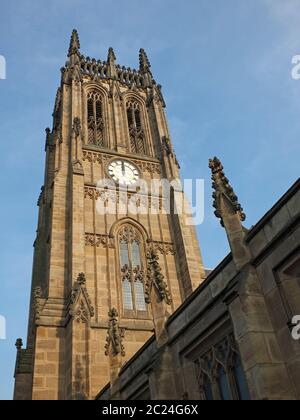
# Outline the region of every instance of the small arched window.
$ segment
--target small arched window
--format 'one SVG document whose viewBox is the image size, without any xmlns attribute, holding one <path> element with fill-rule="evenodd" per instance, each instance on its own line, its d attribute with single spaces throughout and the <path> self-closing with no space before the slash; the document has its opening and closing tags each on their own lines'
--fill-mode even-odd
<svg viewBox="0 0 300 420">
<path fill-rule="evenodd" d="M 138 103 L 130 100 L 127 104 L 127 119 L 129 131 L 130 143 L 130 148 L 132 153 L 143 155 L 146 155 L 145 136 L 142 124 L 141 112 L 140 107 Z"/>
<path fill-rule="evenodd" d="M 101 93 L 97 91 L 89 91 L 87 98 L 87 114 L 88 136 L 88 144 L 99 146 L 105 146 L 104 124 L 103 109 L 103 103 Z"/>
<path fill-rule="evenodd" d="M 121 275 L 123 308 L 126 315 L 135 315 L 138 313 L 146 313 L 147 309 L 145 300 L 144 281 L 144 268 L 141 245 L 142 243 L 142 239 L 138 231 L 132 226 L 126 224 L 119 232 L 119 247 Z"/>
</svg>

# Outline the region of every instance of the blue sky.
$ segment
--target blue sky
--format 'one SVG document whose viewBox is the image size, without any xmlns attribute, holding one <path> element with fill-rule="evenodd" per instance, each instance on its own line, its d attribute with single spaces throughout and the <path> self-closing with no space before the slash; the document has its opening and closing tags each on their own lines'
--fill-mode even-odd
<svg viewBox="0 0 300 420">
<path fill-rule="evenodd" d="M 2 203 L 0 208 L 1 238 L 0 269 L 1 276 L 0 314 L 7 318 L 7 341 L 0 341 L 0 399 L 11 399 L 15 356 L 14 342 L 19 335 L 25 339 L 30 286 L 32 257 L 37 217 L 36 203 L 43 180 L 44 160 L 44 128 L 50 126 L 55 94 L 60 81 L 60 67 L 64 64 L 71 31 L 74 27 L 79 30 L 82 54 L 106 60 L 108 47 L 113 46 L 120 64 L 137 68 L 139 47 L 145 48 L 151 61 L 154 76 L 163 87 L 170 127 L 184 178 L 205 178 L 206 196 L 206 215 L 204 224 L 198 229 L 205 265 L 213 268 L 228 252 L 226 236 L 213 212 L 211 205 L 211 186 L 208 159 L 216 155 L 222 159 L 228 176 L 248 216 L 246 226 L 250 227 L 271 207 L 299 176 L 300 134 L 300 82 L 291 79 L 292 57 L 300 52 L 300 0 L 115 0 L 111 2 L 100 0 L 51 0 L 12 0 L 1 2 L 0 21 L 0 55 L 5 56 L 7 63 L 7 80 L 0 80 L 0 151 L 2 158 L 0 174 Z"/>
</svg>

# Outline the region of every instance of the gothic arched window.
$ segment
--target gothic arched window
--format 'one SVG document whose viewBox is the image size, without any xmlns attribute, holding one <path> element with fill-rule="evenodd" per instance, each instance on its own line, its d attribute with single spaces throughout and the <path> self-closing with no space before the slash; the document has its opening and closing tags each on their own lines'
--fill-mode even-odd
<svg viewBox="0 0 300 420">
<path fill-rule="evenodd" d="M 207 400 L 250 400 L 247 382 L 238 351 L 232 334 L 211 348 L 206 354 L 205 354 L 195 361 L 199 386 L 202 399 Z"/>
<path fill-rule="evenodd" d="M 88 144 L 99 146 L 105 146 L 104 125 L 103 106 L 103 102 L 102 98 L 101 93 L 95 90 L 88 92 L 87 99 L 87 114 L 88 136 Z"/>
<path fill-rule="evenodd" d="M 138 231 L 133 226 L 127 225 L 120 230 L 118 235 L 119 243 L 120 263 L 121 271 L 122 293 L 123 307 L 125 314 L 132 315 L 140 312 L 145 313 L 147 310 L 145 299 L 143 261 L 141 243 L 142 245 L 142 239 Z"/>
<path fill-rule="evenodd" d="M 145 136 L 142 124 L 141 112 L 140 107 L 138 103 L 130 100 L 127 104 L 127 118 L 129 131 L 130 143 L 130 148 L 131 152 L 137 154 L 146 155 Z"/>
</svg>

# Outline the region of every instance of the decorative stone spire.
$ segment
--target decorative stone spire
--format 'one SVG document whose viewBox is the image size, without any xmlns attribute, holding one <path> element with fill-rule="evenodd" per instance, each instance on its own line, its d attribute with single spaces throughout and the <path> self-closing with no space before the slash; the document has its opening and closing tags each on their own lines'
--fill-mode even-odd
<svg viewBox="0 0 300 420">
<path fill-rule="evenodd" d="M 112 64 L 112 63 L 114 64 L 116 60 L 116 57 L 114 51 L 112 47 L 110 47 L 108 51 L 108 58 L 107 60 L 108 64 Z"/>
<path fill-rule="evenodd" d="M 15 345 L 18 351 L 19 351 L 21 350 L 23 346 L 23 342 L 21 338 L 18 338 L 16 341 Z"/>
<path fill-rule="evenodd" d="M 89 323 L 95 312 L 93 307 L 88 293 L 86 287 L 86 278 L 84 273 L 79 273 L 71 294 L 69 306 L 69 313 L 72 318 L 78 323 L 84 323 L 89 324 Z"/>
<path fill-rule="evenodd" d="M 164 346 L 168 339 L 168 334 L 166 328 L 166 324 L 169 314 L 167 307 L 171 305 L 172 301 L 167 284 L 164 279 L 159 262 L 159 258 L 157 252 L 152 248 L 150 248 L 147 254 L 147 278 L 145 286 L 145 302 L 151 305 L 151 309 L 155 331 L 156 339 L 158 347 Z"/>
<path fill-rule="evenodd" d="M 140 70 L 142 74 L 149 73 L 152 77 L 150 62 L 144 49 L 140 49 L 139 56 L 139 58 Z"/>
<path fill-rule="evenodd" d="M 158 255 L 154 249 L 150 249 L 147 255 L 148 264 L 147 273 L 147 280 L 145 289 L 146 303 L 151 303 L 151 291 L 154 286 L 161 300 L 166 302 L 169 306 L 172 302 L 171 297 L 167 287 L 167 284 L 164 279 L 159 263 L 159 259 Z"/>
<path fill-rule="evenodd" d="M 74 54 L 78 54 L 80 49 L 80 42 L 78 33 L 76 29 L 75 28 L 72 32 L 69 49 L 68 56 L 69 57 Z"/>
<path fill-rule="evenodd" d="M 82 286 L 85 285 L 86 285 L 86 278 L 84 273 L 79 273 L 77 280 L 77 283 Z"/>
<path fill-rule="evenodd" d="M 242 222 L 246 220 L 246 216 L 241 205 L 238 201 L 238 198 L 225 175 L 223 170 L 223 166 L 220 160 L 216 157 L 209 160 L 209 166 L 212 172 L 212 178 L 213 182 L 212 186 L 215 191 L 213 194 L 214 202 L 213 206 L 216 210 L 215 213 L 216 217 L 221 218 L 221 224 L 224 228 L 223 214 L 224 210 L 221 205 L 221 199 L 222 195 L 225 198 L 226 202 L 231 208 L 239 217 Z"/>
<path fill-rule="evenodd" d="M 110 47 L 108 51 L 108 56 L 107 61 L 109 73 L 109 75 L 111 78 L 115 78 L 116 76 L 116 68 L 115 64 L 116 58 L 114 51 L 112 47 Z"/>
<path fill-rule="evenodd" d="M 106 356 L 112 355 L 113 356 L 122 355 L 120 356 L 125 356 L 125 350 L 122 342 L 124 335 L 124 331 L 119 327 L 118 316 L 118 311 L 114 308 L 108 312 L 109 321 L 108 324 L 108 332 L 106 340 L 105 353 Z"/>
<path fill-rule="evenodd" d="M 240 269 L 250 262 L 251 258 L 251 253 L 245 241 L 246 230 L 241 223 L 246 219 L 246 217 L 235 193 L 224 173 L 221 161 L 216 157 L 209 161 L 209 166 L 212 172 L 213 188 L 216 191 L 213 193 L 215 213 L 216 217 L 221 218 L 221 225 L 225 228 L 232 253 L 232 256 L 237 269 Z"/>
</svg>

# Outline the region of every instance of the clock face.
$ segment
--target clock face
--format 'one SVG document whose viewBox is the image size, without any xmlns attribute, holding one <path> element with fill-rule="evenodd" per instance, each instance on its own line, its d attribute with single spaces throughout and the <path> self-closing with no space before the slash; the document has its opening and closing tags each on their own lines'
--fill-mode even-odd
<svg viewBox="0 0 300 420">
<path fill-rule="evenodd" d="M 132 164 L 126 161 L 122 160 L 115 160 L 109 164 L 108 170 L 109 174 L 114 181 L 119 184 L 128 186 L 133 185 L 138 181 L 139 177 L 139 173 L 135 166 Z"/>
</svg>

